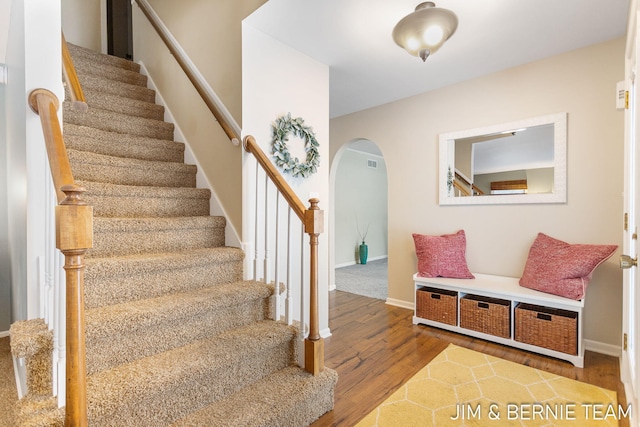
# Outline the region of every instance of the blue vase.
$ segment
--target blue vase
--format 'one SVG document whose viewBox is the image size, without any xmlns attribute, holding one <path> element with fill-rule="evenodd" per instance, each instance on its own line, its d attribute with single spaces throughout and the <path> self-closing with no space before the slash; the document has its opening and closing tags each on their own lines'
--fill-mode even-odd
<svg viewBox="0 0 640 427">
<path fill-rule="evenodd" d="M 360 264 L 365 264 L 367 263 L 368 251 L 368 246 L 364 243 L 359 246 L 359 252 Z"/>
</svg>

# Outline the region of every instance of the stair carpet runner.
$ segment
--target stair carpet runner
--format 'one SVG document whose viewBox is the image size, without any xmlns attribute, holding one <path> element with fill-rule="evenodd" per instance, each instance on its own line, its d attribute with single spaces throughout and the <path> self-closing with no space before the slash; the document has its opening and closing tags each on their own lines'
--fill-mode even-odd
<svg viewBox="0 0 640 427">
<path fill-rule="evenodd" d="M 69 45 L 89 107 L 88 113 L 72 111 L 70 101 L 64 101 L 64 136 L 74 177 L 87 191 L 83 198 L 94 207 L 94 245 L 86 256 L 85 297 L 88 417 L 90 426 L 306 426 L 331 409 L 337 374 L 329 368 L 315 378 L 297 366 L 296 343 L 299 331 L 293 327 L 269 319 L 273 286 L 242 279 L 243 251 L 225 245 L 225 218 L 209 216 L 210 190 L 195 188 L 196 166 L 184 164 L 184 144 L 173 141 L 174 124 L 163 122 L 164 108 L 155 104 L 155 92 L 146 87 L 146 76 L 140 74 L 138 64 Z M 19 419 L 23 425 L 59 425 L 64 413 L 33 409 L 28 403 L 39 399 L 31 393 L 19 403 Z"/>
</svg>

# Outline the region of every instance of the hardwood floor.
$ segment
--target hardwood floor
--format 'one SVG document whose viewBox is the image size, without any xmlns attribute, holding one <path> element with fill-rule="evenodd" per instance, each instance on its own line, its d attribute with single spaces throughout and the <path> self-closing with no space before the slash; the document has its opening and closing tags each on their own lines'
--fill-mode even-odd
<svg viewBox="0 0 640 427">
<path fill-rule="evenodd" d="M 620 403 L 626 407 L 623 386 L 620 379 L 618 358 L 589 352 L 585 356 L 585 369 L 576 368 L 570 363 L 426 326 L 412 324 L 413 311 L 388 305 L 384 301 L 339 291 L 332 291 L 329 298 L 330 306 L 330 327 L 333 335 L 325 340 L 325 354 L 326 366 L 337 371 L 340 376 L 336 387 L 334 410 L 326 414 L 314 423 L 313 427 L 330 426 L 350 427 L 354 425 L 429 362 L 450 343 L 563 376 L 616 391 Z M 620 427 L 628 426 L 628 420 L 621 420 Z"/>
</svg>

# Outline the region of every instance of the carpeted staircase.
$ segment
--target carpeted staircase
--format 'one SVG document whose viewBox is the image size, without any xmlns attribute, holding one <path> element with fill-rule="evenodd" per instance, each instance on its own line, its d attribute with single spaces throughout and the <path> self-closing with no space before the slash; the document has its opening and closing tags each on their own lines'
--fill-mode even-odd
<svg viewBox="0 0 640 427">
<path fill-rule="evenodd" d="M 333 392 L 338 375 L 329 368 L 315 378 L 297 366 L 298 329 L 269 319 L 273 286 L 253 281 L 242 281 L 243 251 L 225 245 L 225 218 L 209 216 L 210 190 L 195 188 L 196 167 L 184 164 L 184 145 L 173 141 L 173 125 L 163 121 L 164 108 L 154 104 L 155 92 L 146 88 L 146 80 L 135 63 L 69 45 L 90 109 L 85 113 L 73 111 L 69 100 L 64 102 L 64 135 L 75 180 L 86 189 L 85 200 L 94 207 L 94 247 L 88 252 L 85 289 L 88 417 L 91 426 L 306 426 L 333 407 Z M 43 414 L 22 413 L 23 425 L 38 425 L 35 419 Z"/>
</svg>

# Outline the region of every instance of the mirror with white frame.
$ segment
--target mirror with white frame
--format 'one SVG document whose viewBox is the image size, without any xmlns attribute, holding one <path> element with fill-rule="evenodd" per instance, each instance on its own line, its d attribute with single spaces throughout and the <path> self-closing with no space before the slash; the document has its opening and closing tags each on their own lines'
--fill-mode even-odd
<svg viewBox="0 0 640 427">
<path fill-rule="evenodd" d="M 559 113 L 480 128 L 440 134 L 439 139 L 439 204 L 444 205 L 487 204 L 566 203 L 566 181 L 567 113 Z"/>
</svg>

